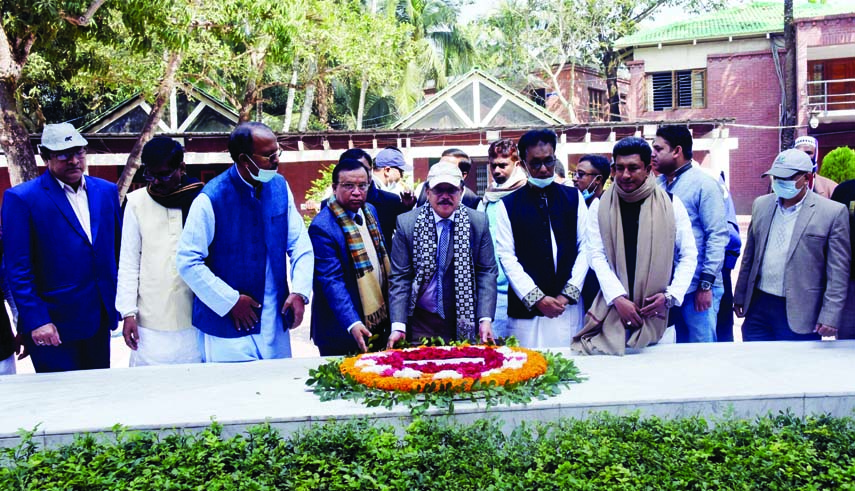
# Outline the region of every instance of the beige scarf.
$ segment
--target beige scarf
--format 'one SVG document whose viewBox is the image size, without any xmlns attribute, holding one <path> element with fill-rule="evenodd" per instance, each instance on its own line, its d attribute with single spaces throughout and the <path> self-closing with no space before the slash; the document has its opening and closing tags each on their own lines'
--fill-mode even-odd
<svg viewBox="0 0 855 491">
<path fill-rule="evenodd" d="M 518 162 L 514 171 L 504 184 L 498 186 L 494 181 L 486 190 L 483 198 L 484 204 L 497 202 L 505 196 L 525 185 L 527 181 L 527 175 L 523 168 L 522 164 Z"/>
<path fill-rule="evenodd" d="M 640 212 L 637 242 L 637 251 L 628 251 L 637 254 L 632 301 L 639 307 L 643 305 L 644 299 L 661 292 L 670 284 L 673 266 L 676 228 L 671 200 L 667 193 L 656 185 L 651 175 L 641 187 L 631 193 L 626 193 L 617 185 L 609 188 L 601 198 L 598 215 L 601 236 L 607 259 L 626 291 L 630 291 L 627 284 L 627 266 L 619 199 L 632 203 L 644 200 Z M 574 337 L 572 345 L 574 351 L 586 354 L 602 354 L 623 355 L 627 346 L 634 348 L 642 348 L 659 340 L 662 336 L 667 325 L 667 318 L 654 317 L 643 319 L 642 326 L 627 330 L 616 309 L 607 305 L 600 291 L 586 317 L 585 327 Z"/>
</svg>

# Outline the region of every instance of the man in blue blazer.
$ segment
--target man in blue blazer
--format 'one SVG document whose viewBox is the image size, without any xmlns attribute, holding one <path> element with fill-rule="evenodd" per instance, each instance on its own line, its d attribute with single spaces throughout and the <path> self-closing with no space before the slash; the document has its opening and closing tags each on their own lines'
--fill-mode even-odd
<svg viewBox="0 0 855 491">
<path fill-rule="evenodd" d="M 309 232 L 315 254 L 312 313 L 311 320 L 311 335 L 322 356 L 345 355 L 384 347 L 390 330 L 388 310 L 388 279 L 390 264 L 375 209 L 366 200 L 371 181 L 367 170 L 358 160 L 344 158 L 334 168 L 332 177 L 334 196 L 312 221 Z M 377 340 L 370 346 L 370 338 Z"/>
<path fill-rule="evenodd" d="M 5 252 L 4 259 L 9 282 L 19 313 L 18 328 L 37 372 L 51 372 L 110 367 L 110 330 L 117 327 L 118 317 L 115 307 L 118 256 L 121 225 L 117 186 L 101 179 L 85 176 L 87 141 L 68 123 L 45 125 L 40 150 L 49 170 L 38 178 L 5 191 L 2 213 L 2 223 Z"/>
</svg>

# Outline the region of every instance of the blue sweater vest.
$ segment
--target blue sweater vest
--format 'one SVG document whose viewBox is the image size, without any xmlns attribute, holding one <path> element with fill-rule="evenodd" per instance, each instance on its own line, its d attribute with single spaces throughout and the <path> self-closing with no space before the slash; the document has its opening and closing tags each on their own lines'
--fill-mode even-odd
<svg viewBox="0 0 855 491">
<path fill-rule="evenodd" d="M 504 197 L 503 201 L 509 217 L 514 239 L 516 257 L 523 268 L 545 295 L 554 297 L 559 295 L 570 278 L 577 254 L 577 219 L 579 194 L 577 189 L 553 183 L 542 190 L 528 185 Z M 544 315 L 536 308 L 528 310 L 512 288 L 508 289 L 508 316 L 512 318 L 528 319 Z M 557 269 L 554 264 L 551 251 L 550 224 L 557 244 Z"/>
<path fill-rule="evenodd" d="M 279 176 L 264 184 L 253 198 L 251 189 L 238 174 L 236 167 L 232 166 L 207 184 L 201 191 L 210 198 L 215 216 L 215 232 L 205 262 L 214 274 L 240 293 L 249 295 L 259 303 L 264 301 L 266 270 L 266 262 L 269 258 L 277 287 L 277 306 L 281 306 L 288 293 L 286 274 L 288 195 L 286 183 L 283 177 Z M 230 315 L 221 317 L 196 298 L 193 307 L 193 325 L 210 336 L 233 338 L 260 333 L 260 322 L 249 331 L 237 331 Z"/>
</svg>

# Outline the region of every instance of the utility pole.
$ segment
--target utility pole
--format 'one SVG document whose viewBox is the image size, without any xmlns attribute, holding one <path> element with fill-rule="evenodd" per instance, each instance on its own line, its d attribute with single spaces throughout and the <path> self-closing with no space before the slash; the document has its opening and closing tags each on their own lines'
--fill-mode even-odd
<svg viewBox="0 0 855 491">
<path fill-rule="evenodd" d="M 796 101 L 797 97 L 796 42 L 793 7 L 793 0 L 784 0 L 784 43 L 786 51 L 784 61 L 784 105 L 783 129 L 781 133 L 780 149 L 785 150 L 793 147 L 795 139 L 795 127 L 797 120 L 797 106 Z"/>
</svg>

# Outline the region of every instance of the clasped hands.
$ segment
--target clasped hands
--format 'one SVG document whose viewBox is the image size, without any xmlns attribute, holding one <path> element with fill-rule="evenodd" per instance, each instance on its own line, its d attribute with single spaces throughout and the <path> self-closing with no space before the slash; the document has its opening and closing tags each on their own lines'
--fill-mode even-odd
<svg viewBox="0 0 855 491">
<path fill-rule="evenodd" d="M 241 331 L 249 331 L 259 322 L 260 315 L 255 309 L 259 309 L 263 306 L 250 296 L 241 294 L 229 313 L 232 318 L 236 330 Z M 281 313 L 285 314 L 289 309 L 293 311 L 294 315 L 294 321 L 290 329 L 295 328 L 301 324 L 304 314 L 305 308 L 305 304 L 302 296 L 292 292 L 286 299 L 282 306 Z"/>
<path fill-rule="evenodd" d="M 614 300 L 613 304 L 619 315 L 623 324 L 628 327 L 640 327 L 643 323 L 643 319 L 656 317 L 665 319 L 667 313 L 665 293 L 658 293 L 644 299 L 644 307 L 639 307 L 634 303 L 625 295 L 618 297 Z"/>
</svg>

